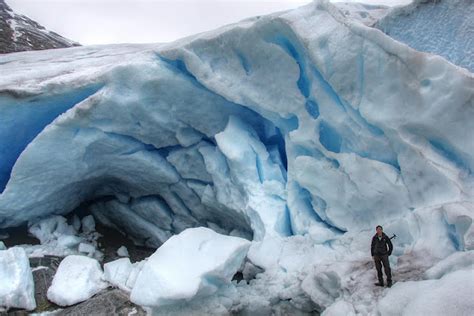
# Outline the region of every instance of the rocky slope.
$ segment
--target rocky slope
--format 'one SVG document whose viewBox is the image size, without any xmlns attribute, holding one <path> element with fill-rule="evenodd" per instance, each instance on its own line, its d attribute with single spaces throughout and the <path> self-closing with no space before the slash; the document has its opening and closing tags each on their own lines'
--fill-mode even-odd
<svg viewBox="0 0 474 316">
<path fill-rule="evenodd" d="M 4 0 L 0 0 L 0 54 L 23 51 L 70 47 L 75 46 L 80 46 L 79 44 L 48 30 L 36 22 L 23 15 L 17 14 L 6 4 Z"/>
</svg>

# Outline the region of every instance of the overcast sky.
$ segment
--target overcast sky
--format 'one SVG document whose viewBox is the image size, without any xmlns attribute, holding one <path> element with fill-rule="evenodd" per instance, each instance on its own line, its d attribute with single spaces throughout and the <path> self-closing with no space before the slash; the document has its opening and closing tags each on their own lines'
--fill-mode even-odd
<svg viewBox="0 0 474 316">
<path fill-rule="evenodd" d="M 124 43 L 145 43 L 168 42 L 182 37 L 212 29 L 250 17 L 297 7 L 312 1 L 308 0 L 201 0 L 5 0 L 15 12 L 25 15 L 38 22 L 47 28 L 84 45 L 97 44 Z M 366 3 L 391 5 L 411 0 L 362 0 Z"/>
</svg>

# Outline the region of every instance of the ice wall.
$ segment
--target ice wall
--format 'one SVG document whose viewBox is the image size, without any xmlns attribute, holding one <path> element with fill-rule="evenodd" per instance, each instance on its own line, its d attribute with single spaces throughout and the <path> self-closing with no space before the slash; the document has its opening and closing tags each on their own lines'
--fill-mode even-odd
<svg viewBox="0 0 474 316">
<path fill-rule="evenodd" d="M 468 136 L 474 134 L 474 79 L 471 73 L 455 66 L 438 56 L 419 52 L 395 41 L 378 30 L 348 20 L 333 6 L 321 0 L 296 10 L 252 19 L 165 45 L 120 45 L 13 54 L 0 57 L 0 144 L 1 171 L 0 181 L 5 187 L 0 196 L 0 227 L 7 227 L 50 214 L 65 214 L 82 205 L 90 209 L 99 220 L 130 235 L 139 243 L 155 246 L 188 227 L 206 226 L 223 233 L 259 240 L 265 237 L 308 233 L 321 237 L 321 242 L 347 231 L 364 229 L 407 216 L 415 208 L 473 199 L 474 140 Z"/>
</svg>

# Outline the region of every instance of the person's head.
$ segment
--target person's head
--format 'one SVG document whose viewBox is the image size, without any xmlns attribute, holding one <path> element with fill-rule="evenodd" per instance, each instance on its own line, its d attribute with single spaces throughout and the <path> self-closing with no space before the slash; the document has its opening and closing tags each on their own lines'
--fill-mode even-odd
<svg viewBox="0 0 474 316">
<path fill-rule="evenodd" d="M 378 225 L 377 227 L 376 225 L 376 231 L 377 235 L 380 235 L 378 236 L 382 235 L 383 231 L 383 230 L 382 226 Z"/>
</svg>

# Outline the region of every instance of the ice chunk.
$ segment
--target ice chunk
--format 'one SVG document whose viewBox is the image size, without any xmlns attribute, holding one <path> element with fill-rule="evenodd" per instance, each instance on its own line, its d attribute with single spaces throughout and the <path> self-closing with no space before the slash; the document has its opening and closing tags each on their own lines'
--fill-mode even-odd
<svg viewBox="0 0 474 316">
<path fill-rule="evenodd" d="M 56 215 L 58 216 L 52 216 L 38 221 L 34 223 L 29 227 L 28 231 L 40 241 L 42 245 L 56 239 L 62 235 L 74 235 L 76 232 L 73 226 L 68 225 L 66 218 Z"/>
<path fill-rule="evenodd" d="M 77 232 L 79 232 L 81 227 L 81 221 L 77 214 L 74 214 L 72 218 L 72 225 L 76 231 Z"/>
<path fill-rule="evenodd" d="M 80 243 L 78 249 L 79 252 L 89 254 L 87 255 L 92 256 L 96 250 L 96 249 L 93 245 L 86 243 Z"/>
<path fill-rule="evenodd" d="M 131 301 L 144 306 L 158 306 L 170 304 L 182 301 L 188 301 L 196 297 L 203 297 L 212 294 L 221 286 L 229 282 L 242 263 L 250 245 L 249 241 L 240 238 L 221 235 L 207 228 L 200 227 L 186 230 L 179 234 L 172 237 L 159 248 L 148 260 L 141 271 L 132 290 Z"/>
<path fill-rule="evenodd" d="M 8 308 L 20 308 L 28 310 L 32 310 L 36 308 L 36 301 L 35 303 L 33 276 L 30 267 L 28 258 L 24 250 L 18 247 L 13 247 L 6 250 L 0 250 L 0 306 Z"/>
<path fill-rule="evenodd" d="M 104 264 L 104 279 L 113 285 L 123 290 L 128 291 L 132 290 L 127 285 L 127 281 L 132 271 L 133 267 L 131 263 L 129 258 L 121 258 L 114 261 Z"/>
<path fill-rule="evenodd" d="M 80 228 L 81 223 L 77 215 L 73 217 L 72 224 L 68 226 L 67 219 L 61 216 L 52 216 L 39 220 L 36 222 L 30 221 L 29 232 L 37 238 L 40 239 L 41 245 L 28 247 L 30 250 L 29 256 L 36 256 L 53 255 L 62 257 L 73 254 L 78 254 L 78 252 L 86 253 L 90 256 L 93 256 L 97 259 L 101 259 L 103 255 L 101 252 L 96 250 L 99 233 L 95 232 L 79 233 L 76 228 Z"/>
<path fill-rule="evenodd" d="M 108 286 L 102 279 L 104 275 L 98 261 L 89 257 L 74 255 L 70 255 L 63 259 L 60 264 L 49 289 L 48 288 L 47 296 L 49 300 L 60 306 L 69 306 L 86 300 Z"/>
<path fill-rule="evenodd" d="M 82 231 L 87 234 L 95 231 L 95 221 L 92 215 L 88 215 L 84 217 L 83 216 L 81 223 L 82 221 Z"/>
<path fill-rule="evenodd" d="M 7 249 L 3 241 L 0 241 L 0 250 L 6 250 Z"/>
<path fill-rule="evenodd" d="M 62 247 L 69 248 L 74 247 L 80 244 L 83 240 L 81 237 L 70 235 L 60 235 L 57 239 L 57 244 Z"/>
<path fill-rule="evenodd" d="M 117 255 L 123 257 L 129 257 L 129 254 L 127 248 L 124 246 L 120 246 L 122 247 L 119 247 L 117 251 Z"/>
<path fill-rule="evenodd" d="M 138 277 L 143 267 L 147 261 L 147 259 L 137 262 L 132 265 L 132 269 L 126 283 L 127 288 L 131 289 L 133 288 Z"/>
</svg>

